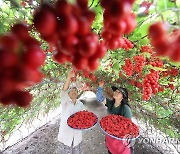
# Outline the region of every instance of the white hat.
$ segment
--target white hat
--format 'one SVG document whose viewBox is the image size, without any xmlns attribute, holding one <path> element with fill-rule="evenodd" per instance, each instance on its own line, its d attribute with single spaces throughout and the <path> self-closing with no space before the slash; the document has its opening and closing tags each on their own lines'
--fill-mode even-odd
<svg viewBox="0 0 180 154">
<path fill-rule="evenodd" d="M 68 94 L 72 89 L 76 88 L 78 91 L 77 85 L 73 83 L 73 84 L 70 85 L 67 91 L 68 91 Z"/>
</svg>

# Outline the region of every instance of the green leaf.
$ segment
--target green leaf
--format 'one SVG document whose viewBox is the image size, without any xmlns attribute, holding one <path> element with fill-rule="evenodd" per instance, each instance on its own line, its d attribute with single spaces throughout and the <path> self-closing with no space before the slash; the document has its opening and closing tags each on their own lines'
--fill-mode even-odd
<svg viewBox="0 0 180 154">
<path fill-rule="evenodd" d="M 147 65 L 147 67 L 156 71 L 167 71 L 167 69 L 162 68 L 158 67 L 154 67 L 151 65 Z"/>
<path fill-rule="evenodd" d="M 113 69 L 118 70 L 119 70 L 119 63 L 117 62 L 113 65 Z"/>
<path fill-rule="evenodd" d="M 145 36 L 148 32 L 148 29 L 151 23 L 146 23 L 144 24 L 139 27 L 138 28 L 138 32 L 141 33 L 141 36 Z"/>
<path fill-rule="evenodd" d="M 157 9 L 160 10 L 164 10 L 172 8 L 174 8 L 175 4 L 174 6 L 174 3 L 173 3 L 168 0 L 162 0 L 160 1 L 161 0 L 157 1 Z"/>
<path fill-rule="evenodd" d="M 141 45 L 146 45 L 150 43 L 149 39 L 145 38 L 143 40 L 142 38 L 139 42 L 140 45 L 143 46 Z"/>
</svg>

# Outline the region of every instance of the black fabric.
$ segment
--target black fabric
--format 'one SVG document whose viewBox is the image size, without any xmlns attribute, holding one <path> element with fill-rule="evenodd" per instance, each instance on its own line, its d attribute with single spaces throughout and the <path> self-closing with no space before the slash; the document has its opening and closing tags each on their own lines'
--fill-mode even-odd
<svg viewBox="0 0 180 154">
<path fill-rule="evenodd" d="M 135 154 L 134 151 L 134 147 L 130 147 L 130 152 L 131 154 Z"/>
<path fill-rule="evenodd" d="M 123 93 L 123 98 L 128 98 L 128 92 L 126 88 L 118 87 L 113 86 L 110 88 L 114 91 L 118 90 L 121 91 L 122 95 Z"/>
<path fill-rule="evenodd" d="M 116 100 L 109 100 L 108 98 L 107 103 L 108 105 L 105 106 L 107 106 L 110 113 L 113 114 L 114 114 L 112 111 L 115 101 Z M 123 105 L 120 105 L 120 106 L 119 110 L 117 114 L 123 116 L 124 116 L 123 113 Z M 109 105 L 109 104 L 110 104 L 111 105 Z"/>
</svg>

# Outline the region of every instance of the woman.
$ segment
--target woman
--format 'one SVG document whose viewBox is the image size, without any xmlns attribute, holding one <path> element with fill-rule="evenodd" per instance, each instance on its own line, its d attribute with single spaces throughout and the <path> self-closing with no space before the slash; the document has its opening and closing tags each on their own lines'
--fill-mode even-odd
<svg viewBox="0 0 180 154">
<path fill-rule="evenodd" d="M 71 70 L 68 74 L 68 76 L 61 92 L 61 107 L 62 105 L 61 119 L 58 137 L 58 139 L 60 142 L 60 153 L 63 154 L 81 154 L 82 152 L 82 142 L 81 144 L 82 138 L 82 132 L 78 130 L 74 130 L 67 125 L 67 120 L 69 116 L 79 111 L 84 110 L 84 108 L 83 103 L 78 100 L 77 101 L 78 95 L 78 91 L 76 87 L 72 86 L 70 88 L 70 82 L 72 77 L 74 77 L 75 73 Z"/>
<path fill-rule="evenodd" d="M 118 88 L 114 86 L 112 87 L 113 93 L 113 99 L 105 98 L 103 90 L 104 83 L 102 80 L 100 83 L 99 81 L 99 86 L 96 93 L 97 100 L 100 102 L 103 102 L 107 107 L 108 112 L 111 114 L 117 114 L 131 119 L 132 118 L 132 114 L 130 106 L 128 103 L 128 93 L 126 89 L 121 87 L 119 88 Z M 111 137 L 108 135 L 105 136 L 106 140 L 106 145 L 110 154 L 130 154 L 131 152 L 130 148 L 120 140 L 115 139 Z"/>
</svg>

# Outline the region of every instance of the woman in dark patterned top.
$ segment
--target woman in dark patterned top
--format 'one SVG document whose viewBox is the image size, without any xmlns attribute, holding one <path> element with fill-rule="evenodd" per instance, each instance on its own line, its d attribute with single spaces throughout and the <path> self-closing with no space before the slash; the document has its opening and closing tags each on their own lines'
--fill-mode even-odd
<svg viewBox="0 0 180 154">
<path fill-rule="evenodd" d="M 105 82 L 101 81 L 99 82 L 99 86 L 96 92 L 97 101 L 102 102 L 107 106 L 107 109 L 110 114 L 115 114 L 123 116 L 127 118 L 132 118 L 132 114 L 130 106 L 128 103 L 128 93 L 126 89 L 121 87 L 117 87 L 113 86 L 112 88 L 113 92 L 113 98 L 111 99 L 105 97 L 104 95 L 104 91 L 103 86 L 104 88 L 104 83 Z M 124 143 L 120 140 L 115 139 L 107 135 L 106 136 L 106 145 L 110 154 L 128 154 L 132 153 L 129 147 L 123 144 Z"/>
</svg>

